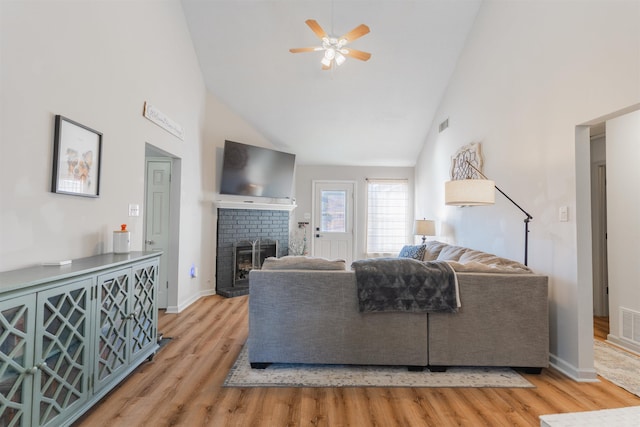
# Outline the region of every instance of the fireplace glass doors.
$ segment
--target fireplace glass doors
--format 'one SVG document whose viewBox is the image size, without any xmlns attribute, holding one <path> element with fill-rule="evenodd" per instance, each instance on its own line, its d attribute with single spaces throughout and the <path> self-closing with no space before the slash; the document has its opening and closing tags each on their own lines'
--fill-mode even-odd
<svg viewBox="0 0 640 427">
<path fill-rule="evenodd" d="M 256 240 L 254 241 L 239 241 L 234 244 L 234 264 L 233 287 L 240 285 L 248 284 L 249 276 L 249 272 L 253 269 L 260 269 L 264 261 L 268 257 L 276 257 L 278 252 L 278 244 L 277 240 Z"/>
</svg>

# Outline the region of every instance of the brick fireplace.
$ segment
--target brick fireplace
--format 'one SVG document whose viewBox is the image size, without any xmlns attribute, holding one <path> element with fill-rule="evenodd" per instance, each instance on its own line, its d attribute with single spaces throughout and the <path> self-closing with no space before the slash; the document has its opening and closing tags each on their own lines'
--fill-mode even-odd
<svg viewBox="0 0 640 427">
<path fill-rule="evenodd" d="M 289 210 L 241 209 L 218 208 L 217 240 L 216 257 L 216 293 L 226 297 L 230 297 L 249 294 L 248 281 L 245 276 L 251 268 L 259 268 L 263 259 L 275 252 L 280 257 L 288 254 L 289 226 Z M 257 253 L 257 260 L 248 261 L 252 255 Z M 264 248 L 274 243 L 275 248 L 268 250 Z M 240 263 L 237 257 L 240 253 Z"/>
</svg>

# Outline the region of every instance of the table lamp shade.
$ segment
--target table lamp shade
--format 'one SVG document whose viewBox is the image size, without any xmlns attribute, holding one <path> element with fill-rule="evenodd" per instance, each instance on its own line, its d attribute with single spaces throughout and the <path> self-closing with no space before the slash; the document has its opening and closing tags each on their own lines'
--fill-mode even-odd
<svg viewBox="0 0 640 427">
<path fill-rule="evenodd" d="M 435 221 L 423 219 L 424 220 L 415 220 L 414 227 L 414 235 L 431 236 L 435 236 Z"/>
</svg>

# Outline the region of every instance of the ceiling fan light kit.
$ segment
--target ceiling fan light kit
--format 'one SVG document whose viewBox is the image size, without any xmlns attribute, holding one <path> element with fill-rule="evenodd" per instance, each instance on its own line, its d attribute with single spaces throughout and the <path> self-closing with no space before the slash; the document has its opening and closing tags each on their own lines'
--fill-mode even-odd
<svg viewBox="0 0 640 427">
<path fill-rule="evenodd" d="M 339 38 L 329 37 L 322 27 L 314 20 L 309 19 L 305 22 L 322 42 L 322 46 L 301 48 L 294 48 L 290 49 L 290 53 L 325 51 L 321 61 L 322 69 L 325 70 L 331 69 L 332 65 L 339 66 L 345 62 L 347 56 L 363 61 L 367 61 L 371 57 L 370 53 L 343 47 L 347 44 L 371 32 L 368 26 L 362 24 L 340 37 Z"/>
</svg>

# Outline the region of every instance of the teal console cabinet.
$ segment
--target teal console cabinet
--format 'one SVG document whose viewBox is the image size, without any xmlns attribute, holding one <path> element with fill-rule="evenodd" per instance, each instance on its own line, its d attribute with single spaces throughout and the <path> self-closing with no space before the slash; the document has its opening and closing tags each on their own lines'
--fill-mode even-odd
<svg viewBox="0 0 640 427">
<path fill-rule="evenodd" d="M 39 266 L 0 273 L 0 426 L 50 426 L 69 425 L 121 381 L 141 363 L 154 355 L 157 350 L 157 283 L 160 252 L 135 252 L 128 254 L 107 254 L 73 260 L 71 264 L 57 267 Z"/>
</svg>

